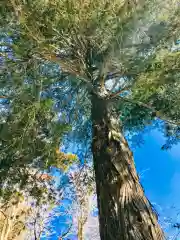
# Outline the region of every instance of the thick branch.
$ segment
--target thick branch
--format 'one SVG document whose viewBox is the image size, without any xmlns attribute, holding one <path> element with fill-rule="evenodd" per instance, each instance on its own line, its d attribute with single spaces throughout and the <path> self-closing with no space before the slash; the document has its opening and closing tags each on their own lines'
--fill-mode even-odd
<svg viewBox="0 0 180 240">
<path fill-rule="evenodd" d="M 9 97 L 5 96 L 0 96 L 0 99 L 7 99 Z"/>
</svg>

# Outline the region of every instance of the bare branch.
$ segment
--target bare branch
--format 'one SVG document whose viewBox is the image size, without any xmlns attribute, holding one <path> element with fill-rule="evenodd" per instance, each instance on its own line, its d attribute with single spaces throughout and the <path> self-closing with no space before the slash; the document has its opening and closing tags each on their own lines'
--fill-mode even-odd
<svg viewBox="0 0 180 240">
<path fill-rule="evenodd" d="M 144 49 L 143 48 L 145 49 L 149 47 L 152 47 L 154 45 L 150 43 L 150 42 L 148 43 L 142 43 L 130 44 L 123 46 L 123 48 L 121 49 L 133 48 L 133 47 L 138 48 Z"/>
<path fill-rule="evenodd" d="M 72 227 L 73 223 L 71 223 L 68 228 L 66 232 L 62 234 L 59 238 L 60 240 L 67 236 L 70 231 Z"/>
<path fill-rule="evenodd" d="M 7 99 L 9 97 L 5 96 L 0 96 L 0 99 Z"/>
<path fill-rule="evenodd" d="M 124 77 L 133 77 L 133 74 L 125 73 L 127 72 L 118 71 L 117 72 L 109 73 L 107 75 L 105 79 L 105 81 L 112 79 L 119 78 L 117 79 Z"/>
<path fill-rule="evenodd" d="M 5 218 L 7 218 L 7 216 L 1 209 L 0 212 L 2 213 Z"/>
<path fill-rule="evenodd" d="M 130 86 L 126 86 L 128 87 L 125 87 L 114 93 L 109 96 L 110 99 L 117 97 L 117 96 L 126 91 L 130 90 Z"/>
</svg>

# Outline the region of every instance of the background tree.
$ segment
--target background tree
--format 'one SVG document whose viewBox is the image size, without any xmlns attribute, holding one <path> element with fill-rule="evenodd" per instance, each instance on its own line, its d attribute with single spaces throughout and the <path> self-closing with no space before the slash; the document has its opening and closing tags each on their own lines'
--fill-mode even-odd
<svg viewBox="0 0 180 240">
<path fill-rule="evenodd" d="M 154 119 L 159 118 L 166 121 L 166 131 L 170 137 L 172 133 L 179 137 L 179 122 L 178 118 L 179 110 L 179 98 L 176 92 L 179 88 L 178 76 L 180 59 L 179 52 L 171 52 L 173 40 L 175 43 L 179 36 L 179 6 L 178 1 L 171 2 L 165 1 L 104 1 L 50 1 L 12 1 L 4 1 L 1 8 L 2 14 L 5 18 L 1 20 L 14 28 L 14 33 L 18 34 L 18 40 L 22 43 L 29 43 L 29 54 L 35 58 L 58 63 L 63 71 L 68 72 L 71 80 L 74 76 L 80 84 L 79 89 L 86 93 L 87 101 L 91 106 L 91 111 L 87 112 L 91 119 L 93 132 L 92 141 L 92 148 L 95 172 L 100 224 L 100 231 L 101 239 L 164 239 L 163 234 L 159 226 L 156 215 L 151 205 L 145 196 L 137 175 L 132 154 L 123 135 L 124 130 L 134 131 L 143 127 Z"/>
<path fill-rule="evenodd" d="M 47 174 L 35 174 L 31 172 L 29 177 L 33 175 L 33 178 L 36 183 L 36 192 L 40 191 L 43 193 L 40 195 L 32 198 L 31 192 L 31 188 L 32 190 L 31 184 L 26 183 L 26 190 L 21 190 L 19 186 L 21 184 L 17 184 L 13 187 L 16 189 L 16 193 L 11 196 L 9 200 L 4 203 L 4 200 L 1 196 L 1 222 L 0 235 L 1 239 L 7 239 L 5 240 L 16 239 L 32 239 L 32 234 L 33 233 L 35 234 L 34 239 L 39 239 L 40 236 L 45 227 L 45 220 L 52 209 L 62 197 L 62 191 L 57 191 L 52 185 L 52 177 Z M 31 222 L 36 215 L 36 224 L 35 229 L 30 228 Z M 28 235 L 30 231 L 31 235 Z M 58 197 L 58 201 L 56 200 Z"/>
<path fill-rule="evenodd" d="M 93 212 L 97 208 L 96 204 L 95 193 L 95 188 L 94 175 L 92 170 L 92 166 L 87 166 L 89 165 L 85 164 L 81 167 L 75 166 L 77 167 L 67 174 L 69 175 L 70 183 L 72 183 L 74 192 L 73 197 L 72 209 L 73 225 L 73 234 L 77 236 L 78 240 L 89 239 L 89 237 L 92 239 L 98 239 L 99 237 L 98 226 L 98 221 L 97 216 L 93 218 L 96 220 L 96 225 L 94 225 L 93 232 L 90 233 L 90 236 L 88 236 L 89 227 L 92 227 L 92 222 L 90 222 L 92 217 Z"/>
<path fill-rule="evenodd" d="M 16 196 L 16 197 L 11 198 L 11 199 L 8 204 L 2 206 L 1 209 L 1 213 L 0 220 L 1 218 L 0 235 L 1 239 L 5 239 L 7 240 L 12 239 L 16 239 L 21 233 L 25 228 L 25 219 L 28 214 L 29 209 L 27 205 L 25 205 L 23 201 L 19 199 L 17 199 L 21 197 Z"/>
</svg>

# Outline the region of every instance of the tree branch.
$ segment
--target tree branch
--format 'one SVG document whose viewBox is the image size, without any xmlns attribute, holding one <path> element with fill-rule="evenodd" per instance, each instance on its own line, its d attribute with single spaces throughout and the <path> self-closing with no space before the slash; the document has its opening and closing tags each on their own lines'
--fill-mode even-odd
<svg viewBox="0 0 180 240">
<path fill-rule="evenodd" d="M 0 212 L 2 213 L 5 218 L 7 218 L 7 216 L 1 209 Z"/>
<path fill-rule="evenodd" d="M 144 48 L 144 49 L 148 47 L 152 47 L 154 45 L 150 42 L 148 43 L 140 43 L 132 44 L 128 44 L 122 47 L 122 49 L 133 48 L 133 47 L 138 48 Z"/>
<path fill-rule="evenodd" d="M 65 233 L 64 232 L 61 236 L 60 235 L 58 239 L 60 240 L 67 236 L 71 229 L 73 225 L 73 223 L 71 223 L 68 227 L 68 228 Z"/>
<path fill-rule="evenodd" d="M 42 57 L 46 60 L 51 61 L 52 61 L 56 63 L 61 67 L 64 72 L 70 75 L 78 77 L 81 81 L 85 82 L 88 88 L 92 91 L 94 91 L 93 88 L 92 84 L 84 77 L 79 75 L 81 74 L 78 72 L 70 66 L 69 62 L 67 62 L 63 59 L 56 57 L 56 55 L 45 54 L 44 53 Z"/>
<path fill-rule="evenodd" d="M 7 99 L 9 97 L 5 96 L 0 96 L 0 99 Z"/>
<path fill-rule="evenodd" d="M 113 93 L 109 96 L 110 99 L 114 98 L 118 96 L 125 91 L 126 91 L 130 90 L 130 86 L 126 87 L 125 87 L 121 89 L 117 92 Z"/>
<path fill-rule="evenodd" d="M 121 71 L 116 71 L 118 72 L 108 73 L 105 79 L 105 81 L 116 78 L 119 77 L 117 78 L 126 77 L 133 77 L 133 74 L 126 73 Z"/>
<path fill-rule="evenodd" d="M 155 111 L 157 110 L 153 107 L 149 105 L 139 101 L 135 101 L 124 97 L 119 96 L 117 97 L 127 102 L 138 105 L 139 106 L 141 106 L 148 109 L 153 113 L 155 114 L 155 116 L 161 120 L 165 121 L 171 124 L 173 124 L 177 126 L 180 126 L 180 122 L 177 122 L 166 118 L 165 116 L 161 115 L 162 114 L 158 111 Z"/>
</svg>

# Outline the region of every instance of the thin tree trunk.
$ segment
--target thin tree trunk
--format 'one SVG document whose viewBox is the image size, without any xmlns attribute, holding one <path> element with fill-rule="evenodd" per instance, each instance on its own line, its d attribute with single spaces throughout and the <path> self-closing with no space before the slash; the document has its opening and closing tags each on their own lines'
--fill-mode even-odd
<svg viewBox="0 0 180 240">
<path fill-rule="evenodd" d="M 8 218 L 6 217 L 3 221 L 3 226 L 2 230 L 0 234 L 0 240 L 4 240 L 5 239 L 6 231 L 7 233 L 8 223 Z"/>
<path fill-rule="evenodd" d="M 78 240 L 84 240 L 84 229 L 85 225 L 87 222 L 88 216 L 88 212 L 89 210 L 88 205 L 85 199 L 84 201 L 81 205 L 80 208 L 81 206 L 80 211 L 80 216 L 78 218 Z"/>
<path fill-rule="evenodd" d="M 157 216 L 153 210 L 152 206 L 145 196 L 135 168 L 133 156 L 125 139 L 121 131 L 118 118 L 107 100 L 102 99 L 93 94 L 92 97 L 92 113 L 93 135 L 93 140 L 92 149 L 94 161 L 99 214 L 100 232 L 101 240 L 160 240 L 164 239 L 164 235 L 158 223 Z"/>
<path fill-rule="evenodd" d="M 78 221 L 78 240 L 83 240 L 83 224 L 81 220 L 83 219 L 79 218 Z"/>
</svg>

